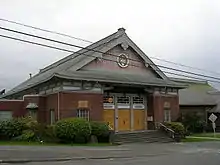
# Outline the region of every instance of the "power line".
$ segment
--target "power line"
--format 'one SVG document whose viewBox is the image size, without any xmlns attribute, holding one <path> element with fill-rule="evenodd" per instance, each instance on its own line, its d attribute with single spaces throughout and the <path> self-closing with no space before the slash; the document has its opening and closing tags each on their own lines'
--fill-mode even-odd
<svg viewBox="0 0 220 165">
<path fill-rule="evenodd" d="M 1 27 L 0 28 L 0 29 L 16 33 L 32 37 L 40 39 L 49 41 L 54 42 L 61 44 L 75 47 L 83 49 L 90 51 L 98 52 L 98 53 L 111 55 L 112 56 L 118 57 L 119 56 L 111 53 L 105 52 L 104 52 L 92 49 L 82 47 L 82 46 L 77 45 L 64 42 L 48 38 L 35 35 L 19 31 L 7 28 Z M 147 62 L 143 63 L 146 64 L 156 66 L 158 67 L 167 69 L 176 71 L 181 72 L 183 72 L 187 74 L 190 74 L 203 77 L 210 78 L 218 80 L 220 80 L 220 78 L 217 78 L 213 76 L 209 76 L 202 74 L 192 72 L 179 69 L 177 69 L 161 65 L 156 65 L 152 63 L 145 63 Z M 129 58 L 128 58 L 129 60 L 141 63 L 142 63 L 144 62 L 135 59 Z"/>
<path fill-rule="evenodd" d="M 25 24 L 24 24 L 20 22 L 10 20 L 2 18 L 0 18 L 0 21 L 3 21 L 15 24 L 26 27 L 31 28 L 42 31 L 55 34 L 71 38 L 82 41 L 89 43 L 94 43 L 94 42 L 84 39 L 76 37 L 66 34 L 54 31 L 41 28 Z M 208 70 L 190 66 L 179 63 L 174 62 L 167 60 L 155 57 L 150 57 L 148 58 L 154 59 L 160 61 L 166 62 L 172 64 L 184 67 L 192 69 L 195 69 L 200 71 L 204 71 L 209 73 L 216 74 L 220 75 L 220 73 Z"/>
<path fill-rule="evenodd" d="M 60 48 L 53 46 L 48 45 L 39 43 L 26 40 L 17 38 L 4 35 L 0 35 L 0 37 L 6 38 L 14 40 L 23 42 L 36 45 L 45 47 L 54 49 L 67 52 L 71 52 L 72 53 L 73 51 L 66 49 Z M 186 75 L 170 72 L 164 71 L 162 72 L 173 75 L 185 77 L 190 78 L 196 79 L 204 81 L 208 81 L 216 83 L 220 83 L 220 81 L 210 80 L 194 77 Z M 117 61 L 105 58 L 101 58 L 104 60 L 114 62 L 118 63 L 117 62 Z M 84 55 L 91 57 L 96 57 L 96 56 L 84 54 L 85 53 L 78 53 Z M 128 64 L 131 66 L 137 67 L 141 67 L 140 66 L 132 64 Z M 77 53 L 79 52 L 74 52 Z"/>
<path fill-rule="evenodd" d="M 66 49 L 60 48 L 54 46 L 50 46 L 45 44 L 38 43 L 30 41 L 17 38 L 4 35 L 1 35 L 0 33 L 0 37 L 2 37 L 15 40 L 28 43 L 33 44 L 40 46 L 42 46 L 50 48 L 59 50 L 68 52 L 72 53 L 74 52 Z"/>
<path fill-rule="evenodd" d="M 77 37 L 72 36 L 67 34 L 54 31 L 41 28 L 29 25 L 14 21 L 2 18 L 0 18 L 0 21 L 3 21 L 19 25 L 26 27 L 31 28 L 42 31 L 55 34 L 67 37 L 78 40 L 85 42 L 90 43 L 90 44 L 94 42 L 88 40 Z"/>
<path fill-rule="evenodd" d="M 171 61 L 159 58 L 151 56 L 151 57 L 148 58 L 154 59 L 160 61 L 161 61 L 172 64 L 184 67 L 192 69 L 194 69 L 207 72 L 214 74 L 219 74 L 220 76 L 220 73 L 208 70 L 199 68 L 198 67 L 194 67 L 187 65 L 183 65 L 185 64 L 178 63 Z"/>
</svg>

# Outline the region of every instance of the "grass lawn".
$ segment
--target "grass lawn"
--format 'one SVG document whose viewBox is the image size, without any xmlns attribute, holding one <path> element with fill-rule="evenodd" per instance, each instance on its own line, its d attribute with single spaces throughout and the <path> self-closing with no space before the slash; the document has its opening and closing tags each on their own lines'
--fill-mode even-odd
<svg viewBox="0 0 220 165">
<path fill-rule="evenodd" d="M 111 146 L 114 144 L 106 143 L 96 143 L 80 144 L 69 144 L 53 143 L 48 143 L 32 142 L 28 142 L 12 141 L 0 141 L 0 146 L 7 145 L 15 145 L 30 146 Z"/>
<path fill-rule="evenodd" d="M 212 133 L 200 133 L 198 134 L 193 134 L 190 136 L 201 137 L 214 137 L 214 134 Z M 215 138 L 220 138 L 220 133 L 216 133 L 215 136 Z"/>
<path fill-rule="evenodd" d="M 217 139 L 201 138 L 199 138 L 189 137 L 191 136 L 187 137 L 184 139 L 182 139 L 182 142 L 199 142 L 212 141 L 220 141 L 220 137 L 219 140 Z"/>
</svg>

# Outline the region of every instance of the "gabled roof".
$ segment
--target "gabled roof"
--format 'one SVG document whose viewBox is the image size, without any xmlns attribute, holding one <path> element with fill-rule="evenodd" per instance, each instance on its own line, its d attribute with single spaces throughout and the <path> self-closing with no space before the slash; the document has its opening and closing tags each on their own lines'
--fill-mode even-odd
<svg viewBox="0 0 220 165">
<path fill-rule="evenodd" d="M 217 90 L 209 84 L 208 83 L 207 81 L 202 81 L 190 79 L 171 78 L 170 79 L 172 80 L 179 83 L 184 83 L 182 84 L 188 85 L 188 88 L 182 89 L 179 90 L 179 104 L 183 106 L 199 106 L 208 105 L 206 106 L 216 105 L 217 103 L 216 99 L 212 94 L 211 96 L 210 92 L 217 92 Z"/>
<path fill-rule="evenodd" d="M 14 88 L 10 91 L 6 93 L 3 97 L 17 93 L 24 90 L 35 86 L 49 80 L 54 76 L 61 77 L 66 77 L 70 78 L 75 79 L 79 78 L 87 80 L 91 80 L 90 74 L 97 77 L 91 77 L 97 81 L 108 81 L 121 82 L 136 81 L 132 83 L 143 84 L 148 84 L 151 80 L 150 84 L 160 84 L 160 86 L 173 86 L 182 88 L 183 86 L 170 80 L 147 56 L 127 35 L 124 28 L 120 28 L 117 32 L 110 35 L 105 38 L 100 40 L 97 42 L 92 44 L 87 47 L 80 50 L 52 64 L 40 70 L 40 72 L 31 78 Z M 106 72 L 105 74 L 97 72 L 96 73 L 88 72 L 83 72 L 79 70 L 81 68 L 86 65 L 94 59 L 102 57 L 102 52 L 106 52 L 116 46 L 125 42 L 126 42 L 132 49 L 138 53 L 147 64 L 150 64 L 150 67 L 163 79 L 154 79 L 145 81 L 144 75 L 140 75 L 135 77 L 134 75 L 130 77 L 129 78 L 122 74 L 118 75 L 113 73 L 115 77 L 110 75 L 106 76 Z M 108 79 L 110 77 L 113 79 Z"/>
<path fill-rule="evenodd" d="M 169 87 L 175 87 L 177 88 L 182 87 L 186 87 L 181 84 L 173 82 L 169 80 L 165 80 L 158 78 L 156 78 L 148 77 L 143 74 L 122 73 L 109 71 L 66 71 L 58 73 L 57 72 L 56 76 L 61 78 L 70 79 L 80 80 L 106 82 L 121 84 L 143 85 L 147 86 L 151 86 L 164 87 L 164 86 Z"/>
</svg>

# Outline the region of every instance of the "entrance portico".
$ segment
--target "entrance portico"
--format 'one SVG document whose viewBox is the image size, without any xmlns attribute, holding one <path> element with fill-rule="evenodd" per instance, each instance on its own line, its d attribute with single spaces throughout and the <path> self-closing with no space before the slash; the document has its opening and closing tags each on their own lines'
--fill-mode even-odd
<svg viewBox="0 0 220 165">
<path fill-rule="evenodd" d="M 146 122 L 147 116 L 147 103 L 146 96 L 142 95 L 127 93 L 129 94 L 117 93 L 110 93 L 104 95 L 103 105 L 104 109 L 103 115 L 104 121 L 110 124 L 110 125 L 116 132 L 121 131 L 126 131 L 143 130 L 147 129 L 147 120 Z"/>
</svg>

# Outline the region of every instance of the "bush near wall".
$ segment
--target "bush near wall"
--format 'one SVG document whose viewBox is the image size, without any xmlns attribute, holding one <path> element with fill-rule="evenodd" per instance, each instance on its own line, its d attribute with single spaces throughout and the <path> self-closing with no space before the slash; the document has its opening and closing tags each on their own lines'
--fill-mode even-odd
<svg viewBox="0 0 220 165">
<path fill-rule="evenodd" d="M 10 139 L 18 136 L 21 135 L 24 128 L 24 125 L 21 119 L 11 119 L 9 120 L 1 121 L 0 124 L 0 136 L 4 139 Z"/>
<path fill-rule="evenodd" d="M 107 143 L 109 142 L 109 138 L 110 134 L 108 124 L 103 122 L 92 121 L 90 122 L 91 128 L 91 135 L 93 135 L 97 137 L 98 142 L 104 143 L 103 142 Z"/>
<path fill-rule="evenodd" d="M 206 123 L 201 116 L 200 116 L 196 113 L 187 113 L 189 114 L 185 114 L 181 117 L 183 118 L 182 121 L 182 122 L 186 129 L 188 133 L 188 134 L 193 133 L 200 133 L 204 131 L 205 131 L 206 127 Z"/>
<path fill-rule="evenodd" d="M 65 119 L 58 121 L 55 125 L 55 133 L 57 137 L 62 141 L 60 142 L 75 143 L 73 142 L 80 143 L 87 143 L 91 134 L 91 127 L 89 122 L 83 119 L 79 118 L 67 118 L 69 119 Z"/>
<path fill-rule="evenodd" d="M 166 122 L 165 124 L 168 128 L 172 129 L 175 133 L 176 134 L 178 134 L 182 137 L 186 136 L 185 135 L 185 128 L 183 124 L 179 122 Z"/>
<path fill-rule="evenodd" d="M 69 143 L 88 143 L 92 135 L 97 137 L 98 143 L 108 143 L 110 139 L 110 132 L 107 124 L 103 122 L 99 122 L 93 121 L 90 122 L 80 118 L 71 118 L 60 120 L 53 125 L 47 125 L 39 123 L 31 117 L 27 117 L 23 118 L 17 118 L 9 120 L 4 121 L 0 121 L 0 140 L 8 140 L 25 141 L 32 142 L 30 141 L 41 142 L 51 142 L 56 143 L 60 142 Z"/>
<path fill-rule="evenodd" d="M 38 123 L 37 121 L 30 117 L 26 117 L 24 118 L 16 118 L 0 122 L 0 139 L 3 140 L 8 140 L 27 141 L 46 141 L 53 142 L 57 141 L 57 138 L 55 136 L 54 131 L 52 126 L 46 126 L 48 125 Z"/>
</svg>

